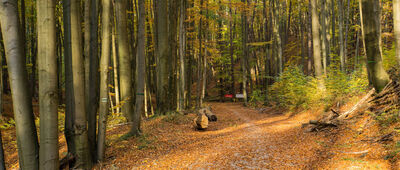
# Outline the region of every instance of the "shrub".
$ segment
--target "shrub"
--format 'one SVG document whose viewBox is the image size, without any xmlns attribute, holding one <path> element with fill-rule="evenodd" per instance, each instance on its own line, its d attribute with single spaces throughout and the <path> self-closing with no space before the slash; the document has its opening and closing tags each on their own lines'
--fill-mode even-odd
<svg viewBox="0 0 400 170">
<path fill-rule="evenodd" d="M 274 84 L 270 87 L 269 100 L 277 102 L 281 107 L 285 107 L 289 109 L 299 108 L 306 109 L 312 106 L 324 104 L 329 105 L 335 101 L 339 100 L 343 100 L 349 96 L 360 94 L 366 90 L 368 86 L 368 82 L 366 70 L 364 69 L 356 71 L 349 75 L 341 72 L 337 67 L 333 66 L 328 69 L 327 74 L 323 77 L 324 89 L 319 88 L 318 81 L 317 79 L 303 74 L 302 69 L 298 67 L 289 67 L 279 76 Z"/>
</svg>

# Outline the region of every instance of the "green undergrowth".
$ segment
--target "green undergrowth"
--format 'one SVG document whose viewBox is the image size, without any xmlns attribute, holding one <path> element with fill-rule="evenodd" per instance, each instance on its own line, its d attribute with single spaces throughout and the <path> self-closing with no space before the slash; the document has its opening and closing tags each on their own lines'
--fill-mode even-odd
<svg viewBox="0 0 400 170">
<path fill-rule="evenodd" d="M 368 87 L 368 82 L 366 70 L 362 69 L 355 71 L 350 74 L 342 73 L 335 65 L 328 68 L 327 72 L 323 77 L 321 82 L 314 77 L 305 75 L 300 67 L 287 67 L 283 73 L 277 78 L 275 83 L 269 88 L 268 97 L 269 101 L 277 103 L 278 106 L 291 110 L 298 109 L 309 109 L 313 107 L 322 105 L 329 109 L 337 101 L 346 101 L 352 97 L 364 93 Z M 320 86 L 322 81 L 323 87 Z"/>
</svg>

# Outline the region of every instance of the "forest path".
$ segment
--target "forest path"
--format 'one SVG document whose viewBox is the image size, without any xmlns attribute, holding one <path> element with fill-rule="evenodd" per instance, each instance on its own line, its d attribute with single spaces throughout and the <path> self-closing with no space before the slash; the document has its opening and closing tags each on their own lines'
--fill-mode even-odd
<svg viewBox="0 0 400 170">
<path fill-rule="evenodd" d="M 302 124 L 315 117 L 306 113 L 293 117 L 281 114 L 267 113 L 260 113 L 256 110 L 244 107 L 240 104 L 228 103 L 211 103 L 214 112 L 218 117 L 218 122 L 210 123 L 208 131 L 195 131 L 190 122 L 179 124 L 182 120 L 177 118 L 165 119 L 155 119 L 144 123 L 146 130 L 141 138 L 112 142 L 107 154 L 107 161 L 98 167 L 122 169 L 130 168 L 137 169 L 320 169 L 326 166 L 332 168 L 329 164 L 330 159 L 334 157 L 331 146 L 336 142 L 337 132 L 333 131 L 322 133 L 307 133 L 301 128 Z"/>
</svg>

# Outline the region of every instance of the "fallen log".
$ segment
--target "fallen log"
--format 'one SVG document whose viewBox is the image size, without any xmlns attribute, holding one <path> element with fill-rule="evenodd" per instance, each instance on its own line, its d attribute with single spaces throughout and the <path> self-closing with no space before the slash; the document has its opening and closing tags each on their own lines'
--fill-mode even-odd
<svg viewBox="0 0 400 170">
<path fill-rule="evenodd" d="M 210 107 L 208 107 L 206 108 L 201 109 L 200 108 L 199 113 L 206 115 L 206 116 L 208 119 L 208 121 L 213 122 L 217 121 L 217 116 L 212 112 Z"/>
</svg>

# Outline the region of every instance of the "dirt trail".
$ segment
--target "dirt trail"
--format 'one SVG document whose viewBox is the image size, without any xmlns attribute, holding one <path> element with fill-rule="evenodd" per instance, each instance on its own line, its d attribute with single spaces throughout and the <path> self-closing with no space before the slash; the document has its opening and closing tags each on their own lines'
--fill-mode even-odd
<svg viewBox="0 0 400 170">
<path fill-rule="evenodd" d="M 330 132 L 321 134 L 305 133 L 301 128 L 302 123 L 309 121 L 313 116 L 306 114 L 299 116 L 291 117 L 280 114 L 262 114 L 255 110 L 243 107 L 239 104 L 223 103 L 212 103 L 213 111 L 218 117 L 218 122 L 210 124 L 209 130 L 202 132 L 194 131 L 190 124 L 179 125 L 169 124 L 165 124 L 157 121 L 145 126 L 150 126 L 155 127 L 144 134 L 154 134 L 145 139 L 153 142 L 145 149 L 132 149 L 132 145 L 126 145 L 129 143 L 134 143 L 134 141 L 128 141 L 113 144 L 107 155 L 109 159 L 102 167 L 107 168 L 113 167 L 123 169 L 127 168 L 142 169 L 261 169 L 323 169 L 324 165 L 333 155 L 326 153 L 329 148 L 327 146 L 335 143 L 336 132 Z"/>
</svg>

